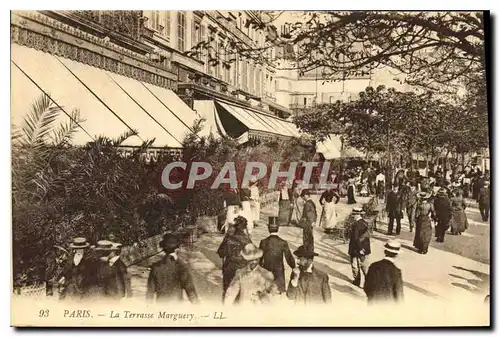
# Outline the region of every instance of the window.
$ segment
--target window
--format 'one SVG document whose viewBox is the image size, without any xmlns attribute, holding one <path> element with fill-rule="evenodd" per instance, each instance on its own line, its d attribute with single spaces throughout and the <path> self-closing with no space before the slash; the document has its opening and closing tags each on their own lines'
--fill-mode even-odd
<svg viewBox="0 0 500 337">
<path fill-rule="evenodd" d="M 237 86 L 238 84 L 237 80 L 238 68 L 239 65 L 237 57 L 236 58 L 236 59 L 232 65 L 231 64 L 232 70 L 232 74 L 231 83 L 233 86 Z"/>
<path fill-rule="evenodd" d="M 207 61 L 213 60 L 212 59 L 217 57 L 216 53 L 217 49 L 217 43 L 215 35 L 215 31 L 211 31 L 210 34 L 210 38 L 211 42 L 210 43 L 210 47 L 208 51 L 209 54 L 207 58 L 209 59 Z M 213 76 L 215 73 L 215 67 L 212 65 L 208 64 L 208 73 Z"/>
<path fill-rule="evenodd" d="M 223 41 L 219 39 L 218 42 L 218 54 L 217 58 L 219 62 L 218 66 L 217 67 L 217 77 L 220 79 L 224 80 L 224 67 L 223 63 L 225 60 L 225 53 L 224 48 Z"/>
<path fill-rule="evenodd" d="M 241 81 L 241 87 L 244 89 L 242 90 L 247 90 L 247 61 L 242 61 Z"/>
<path fill-rule="evenodd" d="M 165 11 L 164 14 L 164 26 L 163 35 L 164 35 L 168 38 L 170 38 L 171 32 L 171 20 L 170 15 L 171 15 L 170 11 Z"/>
<path fill-rule="evenodd" d="M 256 84 L 256 94 L 259 96 L 261 96 L 261 70 L 259 69 L 257 69 Z"/>
<path fill-rule="evenodd" d="M 202 28 L 200 22 L 194 21 L 193 20 L 192 37 L 192 47 L 194 47 L 198 45 L 202 40 Z M 200 60 L 201 59 L 200 54 L 198 54 L 194 57 Z M 200 52 L 201 52 L 201 50 L 197 51 Z"/>
<path fill-rule="evenodd" d="M 306 106 L 307 104 L 307 99 L 305 96 L 304 98 L 303 101 L 304 99 L 303 105 Z"/>
<path fill-rule="evenodd" d="M 159 31 L 160 19 L 160 11 L 151 11 L 151 25 L 150 27 L 155 30 Z"/>
<path fill-rule="evenodd" d="M 185 13 L 181 11 L 179 11 L 177 16 L 178 36 L 178 49 L 182 52 L 186 51 L 185 50 L 185 40 L 186 28 Z"/>
<path fill-rule="evenodd" d="M 252 64 L 249 64 L 248 67 L 248 81 L 249 83 L 248 88 L 251 93 L 255 92 L 254 91 L 254 69 Z"/>
</svg>

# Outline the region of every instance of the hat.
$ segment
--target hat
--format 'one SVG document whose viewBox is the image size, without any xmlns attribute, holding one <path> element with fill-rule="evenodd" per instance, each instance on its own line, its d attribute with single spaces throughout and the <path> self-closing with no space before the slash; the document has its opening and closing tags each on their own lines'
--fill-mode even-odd
<svg viewBox="0 0 500 337">
<path fill-rule="evenodd" d="M 79 249 L 88 248 L 90 245 L 85 238 L 81 237 L 77 237 L 72 240 L 72 243 L 70 243 L 69 247 L 73 249 Z"/>
<path fill-rule="evenodd" d="M 418 198 L 423 199 L 427 199 L 431 197 L 431 193 L 425 192 L 419 192 L 417 196 Z"/>
<path fill-rule="evenodd" d="M 248 223 L 246 218 L 240 215 L 234 219 L 234 226 L 235 228 L 239 228 L 243 229 L 247 227 Z"/>
<path fill-rule="evenodd" d="M 303 245 L 299 247 L 298 248 L 294 253 L 297 257 L 300 257 L 311 258 L 315 256 L 317 256 L 319 255 L 312 250 L 306 249 Z"/>
<path fill-rule="evenodd" d="M 241 251 L 240 254 L 245 260 L 249 261 L 259 259 L 263 256 L 263 251 L 256 246 L 252 243 L 248 243 Z"/>
<path fill-rule="evenodd" d="M 364 215 L 365 213 L 365 211 L 363 209 L 359 208 L 353 208 L 352 213 L 352 215 Z"/>
<path fill-rule="evenodd" d="M 437 192 L 437 194 L 443 195 L 447 195 L 448 193 L 446 189 L 444 188 L 440 188 Z"/>
<path fill-rule="evenodd" d="M 114 244 L 113 242 L 106 240 L 102 240 L 98 241 L 96 246 L 95 246 L 94 250 L 99 251 L 109 251 L 118 250 L 118 249 Z"/>
<path fill-rule="evenodd" d="M 274 216 L 269 216 L 268 219 L 268 226 L 271 230 L 271 228 L 276 229 L 279 227 L 278 224 L 278 217 Z"/>
<path fill-rule="evenodd" d="M 385 247 L 385 251 L 395 254 L 399 254 L 401 246 L 401 244 L 399 241 L 395 240 L 391 240 L 387 242 L 384 247 Z"/>
<path fill-rule="evenodd" d="M 485 182 L 484 180 L 484 185 L 487 186 L 488 186 L 490 185 L 490 181 L 486 180 Z"/>
<path fill-rule="evenodd" d="M 170 249 L 174 249 L 179 247 L 180 246 L 180 242 L 178 236 L 172 233 L 168 233 L 164 235 L 163 239 L 159 244 L 159 246 L 166 250 Z"/>
</svg>

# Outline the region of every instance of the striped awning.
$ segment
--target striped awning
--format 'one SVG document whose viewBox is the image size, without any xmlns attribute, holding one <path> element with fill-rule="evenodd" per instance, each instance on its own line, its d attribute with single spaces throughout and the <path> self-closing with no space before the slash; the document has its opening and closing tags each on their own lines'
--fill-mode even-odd
<svg viewBox="0 0 500 337">
<path fill-rule="evenodd" d="M 146 140 L 155 139 L 153 147 L 181 147 L 184 136 L 191 132 L 195 121 L 200 117 L 170 90 L 73 61 L 12 43 L 11 64 L 11 93 L 12 98 L 11 117 L 13 126 L 21 126 L 24 118 L 29 111 L 33 102 L 43 94 L 47 94 L 51 99 L 64 110 L 57 122 L 69 123 L 71 110 L 78 109 L 81 117 L 85 120 L 78 131 L 73 135 L 72 142 L 76 145 L 83 145 L 101 136 L 116 138 L 127 131 L 136 130 L 139 135 L 128 138 L 122 145 L 127 146 L 139 146 Z"/>
<path fill-rule="evenodd" d="M 299 137 L 300 135 L 297 127 L 292 123 L 274 116 L 259 112 L 249 109 L 236 106 L 225 102 L 217 101 L 221 106 L 243 124 L 250 130 L 259 131 L 286 137 Z"/>
</svg>

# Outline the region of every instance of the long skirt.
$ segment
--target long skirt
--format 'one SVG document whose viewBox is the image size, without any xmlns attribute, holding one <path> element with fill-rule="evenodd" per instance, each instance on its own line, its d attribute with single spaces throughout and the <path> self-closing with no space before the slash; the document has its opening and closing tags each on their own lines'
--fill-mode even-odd
<svg viewBox="0 0 500 337">
<path fill-rule="evenodd" d="M 230 205 L 227 207 L 226 214 L 226 219 L 223 227 L 226 234 L 229 229 L 230 227 L 230 225 L 234 224 L 234 220 L 240 213 L 240 207 L 237 205 Z"/>
<path fill-rule="evenodd" d="M 452 213 L 451 226 L 451 230 L 452 234 L 458 234 L 464 232 L 468 227 L 468 220 L 467 218 L 464 210 L 460 209 L 461 210 L 453 210 Z"/>
<path fill-rule="evenodd" d="M 309 224 L 305 223 L 303 229 L 303 244 L 306 249 L 310 251 L 314 251 L 314 244 L 313 229 L 312 224 Z"/>
<path fill-rule="evenodd" d="M 353 185 L 350 185 L 347 190 L 347 196 L 348 200 L 347 203 L 350 204 L 354 204 L 356 203 L 355 196 L 355 189 Z"/>
<path fill-rule="evenodd" d="M 416 223 L 414 243 L 413 244 L 415 248 L 422 252 L 427 252 L 429 244 L 431 240 L 432 234 L 432 229 L 431 220 L 426 216 L 422 216 L 416 219 Z"/>
<path fill-rule="evenodd" d="M 334 228 L 337 226 L 337 222 L 336 205 L 332 202 L 325 202 L 323 206 L 323 210 L 321 216 L 320 227 L 324 228 L 325 230 L 329 230 Z"/>
<path fill-rule="evenodd" d="M 260 219 L 260 202 L 251 200 L 253 201 L 250 201 L 251 210 L 252 214 L 252 218 L 254 223 L 258 222 Z"/>
<path fill-rule="evenodd" d="M 288 226 L 291 218 L 292 212 L 292 206 L 290 200 L 281 200 L 279 202 L 278 221 L 278 225 L 281 226 Z"/>
<path fill-rule="evenodd" d="M 251 234 L 252 231 L 254 226 L 253 221 L 252 211 L 250 201 L 242 201 L 242 210 L 240 215 L 244 217 L 247 221 L 247 229 L 249 234 Z"/>
<path fill-rule="evenodd" d="M 301 218 L 302 218 L 302 215 L 305 202 L 302 198 L 298 198 L 295 200 L 295 204 L 292 211 L 292 222 L 299 223 Z"/>
</svg>

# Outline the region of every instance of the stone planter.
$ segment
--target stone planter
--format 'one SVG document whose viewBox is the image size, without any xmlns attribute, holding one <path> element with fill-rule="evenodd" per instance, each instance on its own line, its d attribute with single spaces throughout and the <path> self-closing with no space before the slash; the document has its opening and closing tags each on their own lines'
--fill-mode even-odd
<svg viewBox="0 0 500 337">
<path fill-rule="evenodd" d="M 210 233 L 208 234 L 218 233 L 218 217 L 216 216 L 199 216 L 197 219 L 196 223 L 197 227 L 202 229 L 204 234 L 205 233 Z"/>
</svg>

